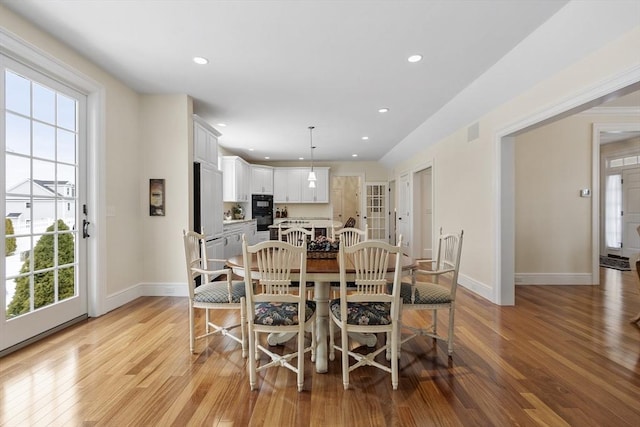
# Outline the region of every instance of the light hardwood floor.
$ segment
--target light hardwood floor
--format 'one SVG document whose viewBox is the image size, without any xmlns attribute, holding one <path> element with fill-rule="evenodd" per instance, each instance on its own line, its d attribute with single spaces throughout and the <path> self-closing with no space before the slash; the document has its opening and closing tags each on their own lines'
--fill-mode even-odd
<svg viewBox="0 0 640 427">
<path fill-rule="evenodd" d="M 602 286 L 518 286 L 515 307 L 497 307 L 461 288 L 457 307 L 455 352 L 452 361 L 447 360 L 445 345 L 433 346 L 431 340 L 415 339 L 402 348 L 399 389 L 393 392 L 389 374 L 370 367 L 355 370 L 350 390 L 342 390 L 340 360 L 330 362 L 328 374 L 316 374 L 307 354 L 305 391 L 297 393 L 294 373 L 282 368 L 268 370 L 259 380 L 260 391 L 250 392 L 246 365 L 237 342 L 216 336 L 198 344 L 196 355 L 189 354 L 186 299 L 171 297 L 143 297 L 104 316 L 86 321 L 0 359 L 0 426 L 52 425 L 57 426 L 200 426 L 391 426 L 470 425 L 489 426 L 640 426 L 640 329 L 628 321 L 640 308 L 635 273 L 601 269 Z M 426 314 L 408 313 L 404 321 L 419 322 Z M 446 327 L 446 317 L 441 315 L 441 327 Z"/>
</svg>

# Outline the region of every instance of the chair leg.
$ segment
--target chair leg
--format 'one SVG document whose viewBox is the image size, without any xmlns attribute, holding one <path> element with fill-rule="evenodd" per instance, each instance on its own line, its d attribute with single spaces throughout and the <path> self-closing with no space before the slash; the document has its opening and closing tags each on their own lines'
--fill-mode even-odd
<svg viewBox="0 0 640 427">
<path fill-rule="evenodd" d="M 433 310 L 432 311 L 432 332 L 434 335 L 437 334 L 437 310 L 435 309 Z"/>
<path fill-rule="evenodd" d="M 454 330 L 454 323 L 455 307 L 455 303 L 453 300 L 449 308 L 449 320 L 448 343 L 448 351 L 449 357 L 451 357 L 453 353 Z"/>
<path fill-rule="evenodd" d="M 190 344 L 190 352 L 194 354 L 195 346 L 195 341 L 194 320 L 195 322 L 194 315 L 194 309 L 190 302 L 189 311 L 189 322 Z"/>
<path fill-rule="evenodd" d="M 259 333 L 255 332 L 254 333 L 254 338 L 253 336 L 254 346 L 254 350 L 253 352 L 254 356 L 254 360 L 259 360 L 260 356 L 259 350 L 258 345 L 259 347 Z"/>
<path fill-rule="evenodd" d="M 348 334 L 345 328 L 341 328 L 341 339 L 342 351 L 341 349 L 342 357 L 342 362 L 343 384 L 344 388 L 346 391 L 349 387 L 349 355 L 348 338 Z"/>
<path fill-rule="evenodd" d="M 305 345 L 304 322 L 300 322 L 300 326 L 297 338 L 298 343 L 297 366 L 297 381 L 298 391 L 301 392 L 304 386 L 304 363 L 305 355 L 304 351 Z"/>
<path fill-rule="evenodd" d="M 329 360 L 333 361 L 335 358 L 335 347 L 334 349 L 335 340 L 334 342 L 335 336 L 335 324 L 332 318 L 330 318 L 329 321 Z"/>
<path fill-rule="evenodd" d="M 257 374 L 256 370 L 257 364 L 257 357 L 252 357 L 250 355 L 249 359 L 249 379 L 251 391 L 256 389 L 256 378 Z M 252 328 L 250 326 L 248 330 L 249 338 L 249 355 L 255 354 L 257 356 L 257 334 L 253 332 Z"/>
<path fill-rule="evenodd" d="M 398 346 L 398 328 L 395 324 L 391 333 L 390 332 L 391 338 L 390 342 L 391 352 L 391 364 L 392 386 L 393 390 L 397 390 L 398 386 L 398 367 L 399 363 Z"/>
<path fill-rule="evenodd" d="M 247 338 L 245 333 L 247 326 L 247 322 L 246 309 L 245 298 L 243 297 L 240 302 L 240 309 L 241 321 L 240 326 L 241 332 L 241 336 L 242 344 L 241 342 L 242 352 L 242 357 L 245 358 L 247 357 L 247 348 L 246 350 L 247 342 Z"/>
<path fill-rule="evenodd" d="M 316 335 L 316 321 L 314 320 L 311 324 L 311 361 L 315 363 L 316 357 L 317 340 Z"/>
</svg>

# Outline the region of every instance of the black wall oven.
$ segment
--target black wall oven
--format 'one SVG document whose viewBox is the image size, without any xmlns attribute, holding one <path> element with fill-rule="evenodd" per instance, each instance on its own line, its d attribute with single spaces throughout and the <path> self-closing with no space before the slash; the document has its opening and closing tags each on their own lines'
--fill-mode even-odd
<svg viewBox="0 0 640 427">
<path fill-rule="evenodd" d="M 269 231 L 268 227 L 273 224 L 273 195 L 252 195 L 252 218 L 257 220 L 257 231 Z"/>
</svg>

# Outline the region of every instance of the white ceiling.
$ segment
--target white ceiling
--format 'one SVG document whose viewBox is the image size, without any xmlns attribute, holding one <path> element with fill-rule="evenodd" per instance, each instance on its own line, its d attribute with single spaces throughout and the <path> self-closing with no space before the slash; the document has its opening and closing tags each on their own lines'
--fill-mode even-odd
<svg viewBox="0 0 640 427">
<path fill-rule="evenodd" d="M 398 1 L 141 1 L 74 1 L 0 0 L 4 5 L 66 43 L 140 93 L 163 94 L 187 93 L 194 98 L 194 111 L 222 132 L 221 145 L 249 160 L 294 160 L 309 156 L 309 125 L 314 125 L 315 160 L 352 160 L 354 152 L 359 160 L 379 160 L 564 6 L 565 0 L 545 1 L 464 0 Z M 209 58 L 209 65 L 197 66 L 191 61 L 195 55 Z M 413 65 L 406 60 L 412 54 L 422 54 L 425 59 Z M 376 111 L 384 106 L 391 110 L 383 115 Z"/>
</svg>

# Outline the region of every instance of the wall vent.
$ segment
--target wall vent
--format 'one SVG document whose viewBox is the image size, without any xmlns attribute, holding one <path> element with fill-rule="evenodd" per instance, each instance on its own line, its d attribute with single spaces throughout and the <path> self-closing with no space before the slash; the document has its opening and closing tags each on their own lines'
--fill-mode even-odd
<svg viewBox="0 0 640 427">
<path fill-rule="evenodd" d="M 470 142 L 478 138 L 479 136 L 479 123 L 477 122 L 468 127 L 468 142 Z"/>
</svg>

